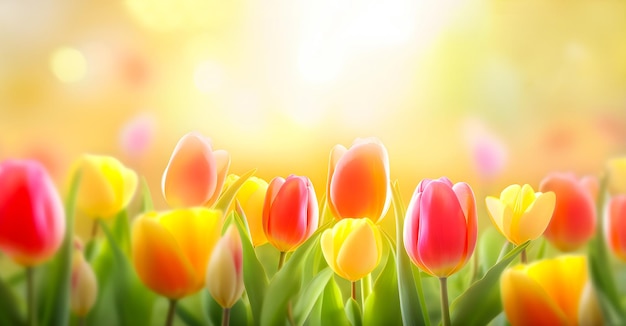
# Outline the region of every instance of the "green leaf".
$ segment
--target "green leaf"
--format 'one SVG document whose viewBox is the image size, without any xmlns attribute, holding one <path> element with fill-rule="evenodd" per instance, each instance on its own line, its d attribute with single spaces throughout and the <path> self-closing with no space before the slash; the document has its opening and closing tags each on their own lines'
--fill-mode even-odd
<svg viewBox="0 0 626 326">
<path fill-rule="evenodd" d="M 402 318 L 404 325 L 430 325 L 430 322 L 421 287 L 421 280 L 418 273 L 417 287 L 411 268 L 411 262 L 406 254 L 403 240 L 403 225 L 405 212 L 397 182 L 394 182 L 392 186 L 393 194 L 393 201 L 396 224 L 396 255 L 399 298 Z"/>
<path fill-rule="evenodd" d="M 12 290 L 4 280 L 0 279 L 0 321 L 0 325 L 24 325 L 25 322 L 20 315 L 16 297 Z"/>
<path fill-rule="evenodd" d="M 307 319 L 313 308 L 317 300 L 323 292 L 324 289 L 329 280 L 333 275 L 333 271 L 328 267 L 314 277 L 299 297 L 294 307 L 293 311 L 294 319 L 297 325 L 303 325 L 304 321 Z"/>
<path fill-rule="evenodd" d="M 249 179 L 256 171 L 256 169 L 253 169 L 242 175 L 239 179 L 238 179 L 227 189 L 223 192 L 217 201 L 212 208 L 216 209 L 221 211 L 224 217 L 228 210 L 232 203 L 238 191 L 248 178 Z"/>
<path fill-rule="evenodd" d="M 502 310 L 499 279 L 502 273 L 506 268 L 522 251 L 528 247 L 530 240 L 516 247 L 507 254 L 486 273 L 483 278 L 477 281 L 455 300 L 451 306 L 451 320 L 453 325 L 485 325 L 498 315 Z"/>
<path fill-rule="evenodd" d="M 145 213 L 154 210 L 154 207 L 152 198 L 148 183 L 145 177 L 142 177 L 142 195 L 141 212 Z"/>
<path fill-rule="evenodd" d="M 360 326 L 363 324 L 362 321 L 361 309 L 357 301 L 352 298 L 349 298 L 345 306 L 345 312 L 348 319 L 352 326 Z"/>
<path fill-rule="evenodd" d="M 384 268 L 375 281 L 373 290 L 367 298 L 365 303 L 363 320 L 365 325 L 401 325 L 402 321 L 399 298 L 395 260 L 393 253 L 390 251 Z"/>
<path fill-rule="evenodd" d="M 341 291 L 334 278 L 335 277 L 331 277 L 324 290 L 322 297 L 322 304 L 320 318 L 322 325 L 346 326 L 350 324 L 343 307 L 343 301 Z"/>
<path fill-rule="evenodd" d="M 114 220 L 113 227 L 113 234 L 115 238 L 115 241 L 125 255 L 128 257 L 130 257 L 131 247 L 130 224 L 126 208 L 118 213 Z"/>
<path fill-rule="evenodd" d="M 175 310 L 176 314 L 186 325 L 191 326 L 202 326 L 206 325 L 203 322 L 199 320 L 185 307 L 183 305 L 177 304 Z M 216 324 L 212 324 L 210 325 L 214 325 Z"/>
<path fill-rule="evenodd" d="M 266 299 L 262 307 L 260 325 L 281 325 L 285 323 L 285 318 L 287 314 L 289 302 L 299 291 L 301 287 L 303 262 L 309 254 L 313 246 L 319 246 L 319 233 L 322 229 L 318 229 L 304 244 L 299 247 L 285 264 L 280 271 L 275 274 L 267 289 Z"/>
<path fill-rule="evenodd" d="M 477 247 L 477 252 L 480 264 L 480 277 L 490 268 L 497 263 L 503 245 L 506 240 L 500 233 L 499 231 L 494 228 L 487 228 L 480 235 Z"/>
<path fill-rule="evenodd" d="M 81 172 L 77 170 L 72 179 L 68 197 L 65 204 L 66 220 L 66 229 L 63 242 L 55 257 L 49 265 L 44 276 L 40 280 L 43 284 L 45 292 L 40 292 L 39 310 L 42 314 L 40 317 L 40 325 L 66 325 L 69 321 L 69 305 L 71 269 L 72 261 L 74 229 L 74 221 L 76 200 L 79 183 L 81 176 Z"/>
<path fill-rule="evenodd" d="M 244 283 L 246 292 L 250 303 L 253 319 L 257 322 L 261 320 L 261 311 L 268 285 L 268 278 L 261 262 L 259 261 L 251 241 L 250 235 L 249 234 L 244 226 L 242 219 L 245 219 L 245 216 L 240 216 L 240 218 L 236 219 L 237 223 L 236 223 L 242 240 L 243 260 Z"/>
</svg>

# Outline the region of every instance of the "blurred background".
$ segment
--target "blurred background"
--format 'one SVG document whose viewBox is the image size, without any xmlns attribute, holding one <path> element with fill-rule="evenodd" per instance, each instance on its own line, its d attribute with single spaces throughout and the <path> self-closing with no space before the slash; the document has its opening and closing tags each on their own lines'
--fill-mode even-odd
<svg viewBox="0 0 626 326">
<path fill-rule="evenodd" d="M 468 181 L 474 188 L 481 206 L 485 195 L 496 195 L 509 183 L 529 183 L 536 189 L 540 180 L 550 171 L 570 171 L 580 174 L 598 174 L 607 158 L 626 153 L 626 1 L 465 0 L 421 1 L 413 0 L 220 1 L 216 0 L 47 0 L 0 1 L 0 158 L 29 157 L 42 160 L 62 185 L 72 161 L 83 152 L 114 155 L 147 179 L 157 208 L 167 208 L 159 190 L 161 174 L 179 137 L 194 129 L 213 139 L 214 149 L 227 149 L 232 155 L 231 172 L 241 174 L 253 168 L 265 180 L 294 173 L 311 177 L 320 199 L 325 189 L 329 151 L 336 144 L 350 145 L 356 137 L 379 137 L 389 150 L 392 179 L 398 179 L 406 202 L 421 178 L 447 176 L 454 181 Z"/>
</svg>

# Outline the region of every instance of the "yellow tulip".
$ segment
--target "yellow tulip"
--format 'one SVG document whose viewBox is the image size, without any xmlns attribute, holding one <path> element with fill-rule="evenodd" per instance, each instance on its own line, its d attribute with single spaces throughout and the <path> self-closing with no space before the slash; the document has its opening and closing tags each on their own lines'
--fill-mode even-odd
<svg viewBox="0 0 626 326">
<path fill-rule="evenodd" d="M 132 257 L 135 268 L 142 282 L 153 291 L 171 299 L 178 299 L 196 292 L 204 287 L 206 270 L 212 251 L 220 237 L 221 226 L 221 212 L 202 207 L 187 209 L 179 209 L 160 213 L 152 212 L 142 215 L 133 223 L 132 232 Z"/>
<path fill-rule="evenodd" d="M 382 255 L 382 240 L 380 232 L 377 226 L 369 219 L 357 218 L 359 219 L 347 218 L 341 220 L 331 229 L 325 230 L 321 237 L 321 245 L 324 258 L 334 272 L 345 279 L 354 282 L 362 278 L 373 271 L 379 263 Z"/>
<path fill-rule="evenodd" d="M 264 180 L 253 176 L 246 180 L 238 191 L 236 197 L 236 199 L 240 204 L 245 214 L 252 238 L 253 246 L 259 246 L 268 242 L 267 238 L 263 229 L 263 206 L 265 201 L 265 197 L 268 187 L 268 183 Z M 230 174 L 225 181 L 224 190 L 227 190 L 233 183 L 239 179 L 238 175 Z"/>
<path fill-rule="evenodd" d="M 98 285 L 96 277 L 93 270 L 87 261 L 84 259 L 82 251 L 76 249 L 74 252 L 71 276 L 70 299 L 70 308 L 73 313 L 80 317 L 87 315 L 95 303 L 96 301 L 98 290 Z"/>
<path fill-rule="evenodd" d="M 621 157 L 612 159 L 607 162 L 607 170 L 609 178 L 608 186 L 609 190 L 612 194 L 626 194 L 626 157 Z"/>
<path fill-rule="evenodd" d="M 81 170 L 81 177 L 76 200 L 78 208 L 90 216 L 97 218 L 110 218 L 127 206 L 131 200 L 136 190 L 138 182 L 136 173 L 132 170 L 126 167 L 114 157 L 107 156 L 91 155 L 86 154 L 80 157 L 74 167 Z"/>
<path fill-rule="evenodd" d="M 585 256 L 562 256 L 557 258 L 539 261 L 528 265 L 518 265 L 504 271 L 500 279 L 501 294 L 505 315 L 512 326 L 522 325 L 577 325 L 579 312 L 579 304 L 588 276 Z"/>
<path fill-rule="evenodd" d="M 237 229 L 234 225 L 230 225 L 223 237 L 219 240 L 212 254 L 207 268 L 206 279 L 206 286 L 211 295 L 219 305 L 225 308 L 230 308 L 238 301 L 242 294 L 244 289 L 243 274 L 243 253 L 241 240 Z"/>
<path fill-rule="evenodd" d="M 500 198 L 490 196 L 486 198 L 486 203 L 489 215 L 493 223 L 502 234 L 513 244 L 519 245 L 527 241 L 536 239 L 543 234 L 550 222 L 555 207 L 556 197 L 553 192 L 549 192 L 543 193 L 534 191 L 530 185 L 526 184 L 522 186 L 515 184 L 504 189 L 501 193 Z"/>
</svg>

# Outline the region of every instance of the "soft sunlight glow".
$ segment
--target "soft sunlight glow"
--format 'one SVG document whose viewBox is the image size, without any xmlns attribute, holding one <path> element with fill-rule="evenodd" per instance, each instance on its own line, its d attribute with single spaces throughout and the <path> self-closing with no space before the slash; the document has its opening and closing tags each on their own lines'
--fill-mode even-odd
<svg viewBox="0 0 626 326">
<path fill-rule="evenodd" d="M 53 74 L 62 82 L 69 83 L 76 82 L 82 79 L 85 75 L 87 67 L 87 63 L 83 54 L 75 48 L 63 47 L 54 51 L 51 57 L 51 61 L 50 63 Z"/>
<path fill-rule="evenodd" d="M 208 61 L 204 61 L 198 65 L 195 69 L 194 74 L 194 83 L 197 89 L 204 93 L 209 93 L 217 91 L 221 87 L 222 83 L 222 70 L 220 66 L 213 62 Z"/>
</svg>

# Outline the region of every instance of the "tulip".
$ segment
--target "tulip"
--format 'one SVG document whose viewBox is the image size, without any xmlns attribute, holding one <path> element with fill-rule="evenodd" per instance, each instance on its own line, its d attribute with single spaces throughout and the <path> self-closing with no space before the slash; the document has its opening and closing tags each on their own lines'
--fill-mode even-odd
<svg viewBox="0 0 626 326">
<path fill-rule="evenodd" d="M 264 180 L 253 176 L 246 180 L 238 191 L 236 197 L 236 199 L 245 213 L 252 240 L 253 246 L 257 247 L 268 242 L 263 229 L 263 208 L 268 185 L 268 183 Z M 225 190 L 233 183 L 239 179 L 239 176 L 231 174 L 227 178 L 225 184 Z"/>
<path fill-rule="evenodd" d="M 608 173 L 609 178 L 608 183 L 608 187 L 609 191 L 613 194 L 626 194 L 626 157 L 622 157 L 618 158 L 615 158 L 608 161 L 606 169 Z"/>
<path fill-rule="evenodd" d="M 608 244 L 614 254 L 621 260 L 626 261 L 626 194 L 614 196 L 610 199 L 607 228 L 607 238 Z"/>
<path fill-rule="evenodd" d="M 592 280 L 588 280 L 585 285 L 582 291 L 581 297 L 579 302 L 578 317 L 578 325 L 583 326 L 605 325 L 604 319 L 600 305 L 593 285 L 591 281 Z"/>
<path fill-rule="evenodd" d="M 311 236 L 318 226 L 319 215 L 318 210 L 318 204 L 315 192 L 313 186 L 308 178 L 300 176 L 291 175 L 285 179 L 278 177 L 274 178 L 269 184 L 265 198 L 263 213 L 263 228 L 268 241 L 281 252 L 281 258 L 285 252 L 293 251 Z"/>
<path fill-rule="evenodd" d="M 585 245 L 594 234 L 596 222 L 595 209 L 595 204 L 593 196 L 588 188 L 592 179 L 585 179 L 586 182 L 577 180 L 573 174 L 551 174 L 542 180 L 539 189 L 542 192 L 554 191 L 556 198 L 555 207 L 549 224 L 544 234 L 546 238 L 550 242 L 561 251 L 573 251 Z"/>
<path fill-rule="evenodd" d="M 384 217 L 389 207 L 391 197 L 389 163 L 387 151 L 383 144 L 376 138 L 367 138 L 365 139 L 356 139 L 349 150 L 341 145 L 336 145 L 331 152 L 330 157 L 327 187 L 327 200 L 330 210 L 337 219 L 350 218 L 368 218 L 376 223 Z"/>
<path fill-rule="evenodd" d="M 82 155 L 75 164 L 75 169 L 80 169 L 81 175 L 76 201 L 77 207 L 91 217 L 102 218 L 110 218 L 127 206 L 131 200 L 136 190 L 138 181 L 136 173 L 130 169 L 126 167 L 114 157 L 94 155 Z"/>
<path fill-rule="evenodd" d="M 323 232 L 321 238 L 321 246 L 324 258 L 333 271 L 344 279 L 354 282 L 364 277 L 372 272 L 380 262 L 383 248 L 381 235 L 378 227 L 369 219 L 357 219 L 347 218 L 339 221 L 332 229 L 328 229 Z"/>
<path fill-rule="evenodd" d="M 217 199 L 221 191 L 230 163 L 229 153 L 223 150 L 212 151 L 211 140 L 196 132 L 190 132 L 182 137 L 177 144 L 162 177 L 162 190 L 166 201 L 172 208 L 181 208 L 204 205 L 210 207 Z"/>
<path fill-rule="evenodd" d="M 518 265 L 504 271 L 500 280 L 501 296 L 505 314 L 512 326 L 523 325 L 577 325 L 579 310 L 579 305 L 584 287 L 588 280 L 586 261 L 585 256 L 562 256 L 554 259 L 548 259 L 525 265 Z"/>
<path fill-rule="evenodd" d="M 407 252 L 413 263 L 425 272 L 438 277 L 448 277 L 463 267 L 470 258 L 474 250 L 477 236 L 477 217 L 475 201 L 473 192 L 468 184 L 461 182 L 454 185 L 448 178 L 441 178 L 437 180 L 424 179 L 416 188 L 407 210 L 404 227 L 404 244 Z"/>
<path fill-rule="evenodd" d="M 243 275 L 243 256 L 241 240 L 236 226 L 231 225 L 223 236 L 218 242 L 213 251 L 207 268 L 206 279 L 206 286 L 211 295 L 219 305 L 226 309 L 231 308 L 240 298 L 244 290 Z"/>
<path fill-rule="evenodd" d="M 26 267 L 31 267 L 39 264 L 49 259 L 57 251 L 61 244 L 65 233 L 65 214 L 61 199 L 50 177 L 42 165 L 36 161 L 26 160 L 6 160 L 0 164 L 0 249 L 18 263 Z"/>
<path fill-rule="evenodd" d="M 82 251 L 78 250 L 75 250 L 73 258 L 71 273 L 70 302 L 71 311 L 79 317 L 83 317 L 87 315 L 95 303 L 96 301 L 98 290 L 98 284 L 93 270 L 87 261 L 84 259 Z"/>
<path fill-rule="evenodd" d="M 543 234 L 550 222 L 555 207 L 556 197 L 554 192 L 534 192 L 533 188 L 527 184 L 522 186 L 515 184 L 505 188 L 501 193 L 500 198 L 490 196 L 486 198 L 487 209 L 492 222 L 500 232 L 513 244 L 519 245 L 529 240 L 535 240 Z"/>
<path fill-rule="evenodd" d="M 220 212 L 202 207 L 187 209 L 179 209 L 166 212 L 152 212 L 142 215 L 133 223 L 132 232 L 132 257 L 134 265 L 139 277 L 146 286 L 155 292 L 173 300 L 181 298 L 194 293 L 203 288 L 205 281 L 206 269 L 211 253 L 219 238 L 222 225 Z"/>
</svg>

